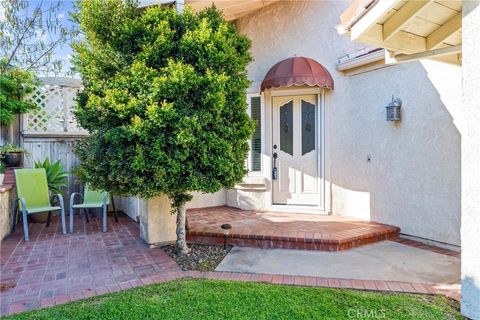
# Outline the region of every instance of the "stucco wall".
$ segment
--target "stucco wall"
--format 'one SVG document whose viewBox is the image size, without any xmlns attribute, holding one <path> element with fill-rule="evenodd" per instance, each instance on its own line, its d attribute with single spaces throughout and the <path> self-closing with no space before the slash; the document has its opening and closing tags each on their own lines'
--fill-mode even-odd
<svg viewBox="0 0 480 320">
<path fill-rule="evenodd" d="M 238 20 L 237 28 L 252 39 L 252 52 L 255 60 L 249 67 L 249 77 L 253 82 L 249 92 L 258 92 L 260 84 L 269 68 L 282 59 L 296 55 L 311 57 L 324 65 L 331 73 L 335 82 L 335 91 L 327 93 L 325 98 L 326 136 L 325 178 L 332 193 L 331 209 L 333 213 L 374 220 L 399 226 L 404 233 L 456 245 L 460 245 L 460 136 L 455 123 L 461 104 L 461 67 L 430 61 L 416 62 L 386 68 L 354 76 L 346 76 L 336 70 L 337 58 L 364 47 L 337 34 L 335 27 L 339 22 L 339 16 L 350 2 L 342 1 L 281 1 Z M 393 94 L 403 99 L 402 120 L 398 125 L 385 121 L 385 107 Z"/>
<path fill-rule="evenodd" d="M 208 207 L 226 205 L 226 191 L 227 190 L 223 189 L 215 193 L 199 193 L 197 192 L 193 193 L 193 199 L 187 203 L 187 208 L 201 208 Z M 117 209 L 124 212 L 131 218 L 136 221 L 137 217 L 141 215 L 141 211 L 145 211 L 147 208 L 147 204 L 150 200 L 146 201 L 135 197 L 116 197 L 115 202 Z"/>
<path fill-rule="evenodd" d="M 480 103 L 480 62 L 478 55 L 480 48 L 480 0 L 463 2 L 462 36 L 463 46 L 463 120 L 461 124 L 462 142 L 462 255 L 462 284 L 461 288 L 462 294 L 461 309 L 463 314 L 472 319 L 480 319 L 480 198 Z"/>
<path fill-rule="evenodd" d="M 140 235 L 148 244 L 154 246 L 174 242 L 176 239 L 176 215 L 171 213 L 170 201 L 166 195 L 161 195 L 156 197 L 146 200 L 135 197 L 116 197 L 115 202 L 117 210 L 123 211 L 131 218 L 135 221 L 139 220 Z M 226 205 L 226 191 L 223 189 L 217 192 L 209 194 L 193 193 L 193 199 L 187 204 L 187 208 L 199 208 Z"/>
<path fill-rule="evenodd" d="M 0 240 L 1 240 L 10 233 L 10 229 L 12 224 L 12 214 L 14 198 L 15 189 L 11 189 L 0 193 Z"/>
<path fill-rule="evenodd" d="M 215 193 L 199 193 L 197 192 L 193 193 L 193 199 L 187 204 L 187 208 L 200 208 L 217 206 L 226 205 L 226 191 L 227 190 L 223 189 Z"/>
</svg>

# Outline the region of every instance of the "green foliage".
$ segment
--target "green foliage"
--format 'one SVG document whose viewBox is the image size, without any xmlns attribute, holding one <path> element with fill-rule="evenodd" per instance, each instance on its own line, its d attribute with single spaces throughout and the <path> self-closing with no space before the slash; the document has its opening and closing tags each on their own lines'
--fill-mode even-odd
<svg viewBox="0 0 480 320">
<path fill-rule="evenodd" d="M 64 171 L 64 167 L 60 164 L 60 160 L 52 164 L 48 158 L 42 163 L 41 161 L 35 161 L 35 168 L 43 168 L 46 170 L 47 180 L 48 186 L 50 191 L 54 194 L 63 194 L 63 191 L 59 188 L 67 186 L 67 181 L 68 173 Z"/>
<path fill-rule="evenodd" d="M 2 71 L 0 74 L 0 125 L 9 125 L 12 121 L 16 113 L 25 113 L 38 107 L 32 102 L 24 100 L 25 97 L 32 92 L 36 85 L 37 81 L 31 72 L 25 71 L 19 68 L 13 67 L 4 67 L 7 61 L 3 60 L 0 60 L 0 68 Z"/>
<path fill-rule="evenodd" d="M 254 125 L 246 112 L 246 90 L 249 85 L 246 67 L 251 60 L 249 39 L 239 34 L 233 25 L 227 22 L 214 6 L 197 14 L 187 8 L 181 15 L 171 8 L 151 7 L 141 11 L 137 10 L 133 1 L 111 0 L 107 1 L 87 0 L 77 2 L 78 10 L 74 16 L 85 35 L 84 39 L 74 44 L 74 63 L 84 82 L 85 89 L 78 97 L 77 119 L 82 126 L 90 131 L 91 136 L 78 143 L 75 151 L 80 160 L 84 180 L 96 189 L 107 190 L 115 194 L 147 198 L 163 193 L 167 194 L 176 208 L 190 199 L 189 191 L 214 192 L 224 187 L 232 187 L 245 176 L 245 161 L 249 148 L 247 141 L 251 136 Z"/>
<path fill-rule="evenodd" d="M 420 319 L 424 320 L 453 319 L 466 319 L 459 313 L 459 303 L 442 296 L 396 293 L 375 292 L 341 289 L 319 288 L 300 286 L 290 286 L 249 282 L 201 280 L 177 280 L 94 297 L 48 308 L 12 315 L 4 319 L 114 319 L 233 319 L 320 319 L 324 320 L 373 319 L 392 319 L 405 320 Z"/>
<path fill-rule="evenodd" d="M 0 174 L 1 174 L 5 173 L 6 169 L 5 165 L 1 160 L 0 163 Z"/>
<path fill-rule="evenodd" d="M 26 149 L 16 146 L 12 144 L 5 144 L 7 145 L 0 146 L 0 157 L 1 157 L 9 153 L 13 153 L 20 152 L 26 154 L 28 154 L 28 152 Z"/>
</svg>

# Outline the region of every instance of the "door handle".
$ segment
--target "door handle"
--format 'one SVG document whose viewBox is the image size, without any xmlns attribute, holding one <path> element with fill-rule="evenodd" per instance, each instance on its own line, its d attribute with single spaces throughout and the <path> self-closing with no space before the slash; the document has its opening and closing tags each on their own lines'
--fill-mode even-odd
<svg viewBox="0 0 480 320">
<path fill-rule="evenodd" d="M 277 152 L 273 153 L 273 161 L 272 176 L 272 180 L 277 180 L 278 178 L 278 170 L 276 166 L 276 160 L 278 157 L 277 153 L 275 153 Z"/>
</svg>

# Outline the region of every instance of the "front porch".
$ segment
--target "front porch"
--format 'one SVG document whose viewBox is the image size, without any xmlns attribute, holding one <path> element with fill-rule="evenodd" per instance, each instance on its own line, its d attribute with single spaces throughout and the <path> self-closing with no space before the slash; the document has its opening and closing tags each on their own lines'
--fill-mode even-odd
<svg viewBox="0 0 480 320">
<path fill-rule="evenodd" d="M 192 242 L 208 244 L 221 244 L 224 240 L 223 230 L 219 226 L 227 223 L 232 226 L 227 243 L 238 246 L 246 246 L 266 248 L 279 248 L 336 251 L 344 250 L 379 241 L 396 238 L 400 230 L 398 227 L 334 215 L 323 215 L 292 213 L 248 211 L 225 206 L 197 209 L 189 209 L 187 213 L 189 228 L 187 239 Z"/>
</svg>

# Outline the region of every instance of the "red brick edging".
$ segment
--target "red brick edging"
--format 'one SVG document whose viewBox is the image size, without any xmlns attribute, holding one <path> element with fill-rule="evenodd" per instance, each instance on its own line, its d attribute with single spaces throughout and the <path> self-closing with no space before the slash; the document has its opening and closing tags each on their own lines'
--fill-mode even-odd
<svg viewBox="0 0 480 320">
<path fill-rule="evenodd" d="M 368 280 L 327 278 L 308 276 L 298 276 L 267 274 L 260 274 L 229 272 L 225 272 L 176 271 L 160 275 L 155 275 L 139 280 L 133 280 L 122 283 L 99 290 L 86 290 L 69 295 L 59 296 L 55 298 L 46 298 L 39 301 L 42 308 L 65 303 L 98 295 L 116 292 L 136 287 L 153 284 L 157 284 L 178 279 L 200 279 L 223 280 L 246 282 L 266 283 L 288 285 L 329 288 L 352 289 L 368 291 L 391 292 L 443 295 L 458 301 L 460 300 L 459 285 L 437 284 L 425 284 L 390 281 Z M 24 311 L 21 304 L 13 304 L 10 309 L 10 314 Z"/>
<path fill-rule="evenodd" d="M 458 258 L 461 258 L 461 252 L 448 249 L 435 246 L 426 244 L 421 242 L 405 238 L 399 237 L 395 238 L 389 240 L 413 247 L 420 249 L 429 251 L 441 254 Z"/>
</svg>

